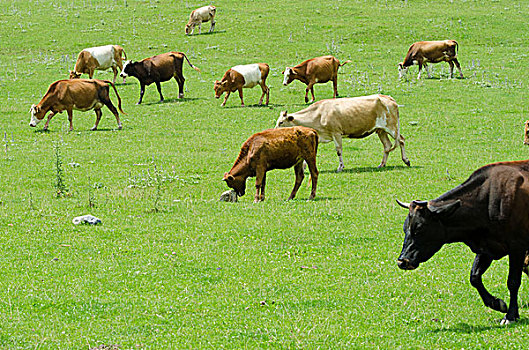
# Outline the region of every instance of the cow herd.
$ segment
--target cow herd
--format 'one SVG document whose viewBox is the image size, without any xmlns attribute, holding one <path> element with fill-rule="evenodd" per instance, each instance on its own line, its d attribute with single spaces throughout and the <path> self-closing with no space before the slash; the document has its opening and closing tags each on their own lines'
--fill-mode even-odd
<svg viewBox="0 0 529 350">
<path fill-rule="evenodd" d="M 409 211 L 404 226 L 405 236 L 403 248 L 398 260 L 398 267 L 408 270 L 414 269 L 434 255 L 446 243 L 465 242 L 476 255 L 471 274 L 471 283 L 477 290 L 485 305 L 495 310 L 506 313 L 501 324 L 508 324 L 519 319 L 517 296 L 529 244 L 529 161 L 490 164 L 474 172 L 466 182 L 436 199 L 429 201 L 397 202 Z M 307 85 L 304 102 L 309 102 L 308 94 L 310 90 L 313 103 L 303 110 L 292 113 L 281 111 L 275 128 L 256 133 L 247 139 L 230 171 L 222 178 L 238 197 L 245 194 L 247 177 L 256 177 L 255 203 L 265 200 L 266 171 L 294 167 L 296 178 L 294 187 L 288 199 L 294 198 L 304 178 L 304 165 L 308 165 L 312 187 L 309 199 L 315 198 L 319 173 L 316 165 L 318 142 L 334 142 L 339 160 L 338 171 L 343 171 L 342 138 L 362 138 L 376 132 L 383 146 L 383 157 L 379 167 L 385 166 L 390 152 L 399 145 L 403 162 L 410 167 L 410 162 L 405 153 L 405 140 L 400 131 L 399 106 L 391 96 L 376 95 L 337 99 L 337 69 L 351 61 L 339 62 L 334 56 L 323 56 L 310 59 L 283 71 L 283 86 L 297 79 Z M 136 62 L 128 61 L 123 48 L 117 44 L 85 49 L 80 53 L 69 80 L 60 80 L 51 84 L 42 100 L 31 108 L 30 126 L 34 127 L 49 113 L 44 129 L 48 128 L 50 120 L 55 114 L 67 111 L 71 131 L 73 110 L 95 110 L 96 120 L 93 130 L 97 130 L 103 104 L 114 114 L 119 128 L 121 124 L 118 112 L 109 97 L 111 85 L 117 97 L 119 112 L 124 113 L 121 108 L 121 99 L 114 85 L 119 67 L 124 80 L 129 76 L 137 78 L 140 83 L 139 105 L 142 101 L 146 86 L 155 83 L 161 100 L 164 100 L 160 83 L 175 78 L 179 88 L 179 99 L 184 97 L 184 78 L 182 73 L 184 58 L 192 68 L 199 71 L 182 52 L 168 52 Z M 224 107 L 231 92 L 238 92 L 243 107 L 243 89 L 259 85 L 263 91 L 258 104 L 269 104 L 270 90 L 266 83 L 270 68 L 266 62 L 233 66 L 214 85 L 215 97 L 220 98 L 225 92 Z M 429 64 L 444 62 L 449 63 L 451 79 L 455 64 L 462 79 L 463 75 L 457 56 L 458 44 L 455 40 L 415 42 L 409 49 L 404 61 L 398 64 L 399 77 L 403 77 L 411 65 L 419 65 L 419 80 L 424 65 L 430 78 Z M 493 296 L 485 289 L 481 277 L 493 261 L 509 255 L 508 287 L 510 294 L 509 307 L 504 301 Z M 214 30 L 216 7 L 206 6 L 192 12 L 184 32 L 190 36 L 198 24 L 200 35 L 202 22 L 211 22 L 210 32 Z M 316 83 L 333 82 L 333 98 L 316 102 L 313 87 Z M 110 68 L 114 71 L 113 81 L 92 79 L 95 70 L 105 70 Z M 80 79 L 82 74 L 88 74 L 90 79 Z"/>
</svg>

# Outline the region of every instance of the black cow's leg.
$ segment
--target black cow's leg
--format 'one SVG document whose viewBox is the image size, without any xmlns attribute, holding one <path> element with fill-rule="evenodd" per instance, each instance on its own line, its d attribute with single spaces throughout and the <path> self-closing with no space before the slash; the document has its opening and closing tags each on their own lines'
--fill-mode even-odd
<svg viewBox="0 0 529 350">
<path fill-rule="evenodd" d="M 145 90 L 145 84 L 140 83 L 140 97 L 138 102 L 137 103 L 138 105 L 141 104 Z"/>
<path fill-rule="evenodd" d="M 156 86 L 160 96 L 160 102 L 163 102 L 164 100 L 161 89 L 161 85 L 159 81 L 156 81 Z"/>
<path fill-rule="evenodd" d="M 510 296 L 509 307 L 506 315 L 501 322 L 502 325 L 506 325 L 516 321 L 519 319 L 518 302 L 518 293 L 521 282 L 522 270 L 525 257 L 525 250 L 520 252 L 514 252 L 509 255 L 509 271 L 507 284 L 508 286 Z"/>
<path fill-rule="evenodd" d="M 494 310 L 502 312 L 507 312 L 507 307 L 506 303 L 502 300 L 491 295 L 485 288 L 482 281 L 482 276 L 490 266 L 493 260 L 493 259 L 488 256 L 481 254 L 477 254 L 474 261 L 471 272 L 470 281 L 471 285 L 476 288 L 486 306 Z"/>
<path fill-rule="evenodd" d="M 304 178 L 303 165 L 303 161 L 299 161 L 294 167 L 296 178 L 294 187 L 291 194 L 288 199 L 289 200 L 290 200 L 294 199 L 299 188 Z"/>
</svg>

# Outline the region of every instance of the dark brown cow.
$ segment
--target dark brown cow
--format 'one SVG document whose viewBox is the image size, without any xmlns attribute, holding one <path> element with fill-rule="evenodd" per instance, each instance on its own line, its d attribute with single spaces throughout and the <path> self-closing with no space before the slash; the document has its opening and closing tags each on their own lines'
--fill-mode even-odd
<svg viewBox="0 0 529 350">
<path fill-rule="evenodd" d="M 308 164 L 312 182 L 312 189 L 309 200 L 314 199 L 316 191 L 318 172 L 316 165 L 316 158 L 318 142 L 318 136 L 315 130 L 304 127 L 297 126 L 288 128 L 270 129 L 254 134 L 243 144 L 239 155 L 230 171 L 224 174 L 224 179 L 228 186 L 236 191 L 238 196 L 244 196 L 246 187 L 246 178 L 256 176 L 256 191 L 254 202 L 264 201 L 265 195 L 266 171 L 276 169 L 285 169 L 294 166 L 296 181 L 289 200 L 294 198 L 304 178 L 303 161 Z"/>
<path fill-rule="evenodd" d="M 168 52 L 148 58 L 146 58 L 138 62 L 128 61 L 125 64 L 120 76 L 124 77 L 129 76 L 136 77 L 140 83 L 140 98 L 137 104 L 141 104 L 145 90 L 145 86 L 155 83 L 157 87 L 160 97 L 160 102 L 165 101 L 161 91 L 161 87 L 160 83 L 167 81 L 173 78 L 177 81 L 179 88 L 179 98 L 184 98 L 184 85 L 185 79 L 182 72 L 183 60 L 185 58 L 190 66 L 200 73 L 200 70 L 192 64 L 184 53 L 180 52 Z"/>
<path fill-rule="evenodd" d="M 105 104 L 115 116 L 118 126 L 118 130 L 122 128 L 118 112 L 112 103 L 109 96 L 109 85 L 112 86 L 118 99 L 118 106 L 121 113 L 125 114 L 122 110 L 120 97 L 113 83 L 107 80 L 87 79 L 72 79 L 68 80 L 60 80 L 55 82 L 50 85 L 45 95 L 37 105 L 32 105 L 30 126 L 35 127 L 45 116 L 49 112 L 51 112 L 48 117 L 43 130 L 47 130 L 50 121 L 55 114 L 67 111 L 70 125 L 69 131 L 73 131 L 73 125 L 72 121 L 74 109 L 84 111 L 94 109 L 96 114 L 96 121 L 94 127 L 90 130 L 96 130 L 102 115 L 101 108 Z"/>
<path fill-rule="evenodd" d="M 313 88 L 314 84 L 319 83 L 325 83 L 332 80 L 334 89 L 333 98 L 338 97 L 337 86 L 337 76 L 339 67 L 340 67 L 352 61 L 348 60 L 342 64 L 333 56 L 328 56 L 323 56 L 310 59 L 303 62 L 294 67 L 286 67 L 282 74 L 284 74 L 284 78 L 283 85 L 287 85 L 295 80 L 299 80 L 307 85 L 305 97 L 305 102 L 308 102 L 308 93 L 310 89 L 312 96 L 312 103 L 315 99 Z"/>
<path fill-rule="evenodd" d="M 486 306 L 506 314 L 501 323 L 508 324 L 519 319 L 517 296 L 521 281 L 521 276 L 529 244 L 529 161 L 521 161 L 493 163 L 478 169 L 462 184 L 431 201 L 414 201 L 409 204 L 400 202 L 398 204 L 410 210 L 404 225 L 405 236 L 402 251 L 398 259 L 398 266 L 402 269 L 412 270 L 418 267 L 420 263 L 427 261 L 446 243 L 464 242 L 476 255 L 471 272 L 470 282 L 477 290 Z M 498 260 L 507 255 L 509 256 L 509 271 L 507 284 L 510 296 L 509 306 L 502 300 L 491 295 L 485 288 L 482 281 L 482 276 L 494 260 Z"/>
<path fill-rule="evenodd" d="M 106 70 L 111 67 L 114 73 L 113 82 L 115 85 L 115 83 L 118 72 L 117 68 L 123 71 L 122 60 L 123 54 L 126 60 L 126 54 L 121 46 L 117 45 L 105 45 L 107 46 L 93 47 L 82 50 L 79 54 L 73 71 L 70 71 L 70 79 L 80 78 L 82 74 L 88 74 L 90 79 L 92 80 L 95 70 Z M 122 82 L 126 82 L 124 78 Z"/>
<path fill-rule="evenodd" d="M 269 73 L 269 66 L 265 63 L 256 63 L 258 64 L 238 65 L 233 67 L 225 73 L 221 81 L 215 81 L 214 89 L 216 98 L 219 98 L 225 92 L 227 93 L 221 106 L 225 106 L 227 100 L 231 92 L 239 91 L 242 107 L 244 105 L 242 88 L 252 88 L 257 85 L 260 85 L 262 90 L 262 94 L 258 104 L 261 105 L 266 94 L 266 106 L 269 102 L 269 89 L 266 85 L 266 79 Z"/>
<path fill-rule="evenodd" d="M 401 78 L 406 74 L 409 67 L 418 63 L 419 69 L 418 79 L 421 79 L 421 71 L 423 66 L 425 67 L 429 78 L 431 78 L 431 76 L 427 63 L 432 63 L 447 62 L 450 66 L 450 78 L 453 78 L 453 69 L 455 64 L 460 73 L 460 77 L 463 78 L 463 74 L 459 63 L 457 59 L 458 43 L 454 40 L 446 40 L 442 41 L 425 41 L 417 42 L 411 45 L 403 62 L 398 64 L 399 78 Z"/>
</svg>

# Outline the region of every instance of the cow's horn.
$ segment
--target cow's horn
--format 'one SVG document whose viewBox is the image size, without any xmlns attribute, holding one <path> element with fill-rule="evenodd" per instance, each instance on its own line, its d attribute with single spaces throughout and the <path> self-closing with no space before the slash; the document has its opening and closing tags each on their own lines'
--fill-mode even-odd
<svg viewBox="0 0 529 350">
<path fill-rule="evenodd" d="M 400 200 L 396 199 L 396 201 L 400 206 L 404 208 L 409 209 L 410 204 L 408 203 L 401 202 Z"/>
</svg>

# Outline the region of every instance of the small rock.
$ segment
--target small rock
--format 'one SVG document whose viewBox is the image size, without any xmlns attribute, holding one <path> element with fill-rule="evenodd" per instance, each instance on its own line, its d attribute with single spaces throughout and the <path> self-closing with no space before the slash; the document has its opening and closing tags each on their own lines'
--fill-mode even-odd
<svg viewBox="0 0 529 350">
<path fill-rule="evenodd" d="M 68 163 L 69 166 L 74 167 L 79 167 L 80 165 L 79 163 L 73 162 L 72 163 Z"/>
<path fill-rule="evenodd" d="M 94 216 L 90 215 L 86 215 L 82 216 L 76 217 L 72 220 L 73 224 L 78 225 L 83 223 L 92 225 L 96 225 L 101 223 L 101 220 L 98 218 Z"/>
<path fill-rule="evenodd" d="M 232 189 L 227 191 L 226 191 L 221 194 L 219 201 L 230 202 L 237 202 L 238 200 L 238 196 L 236 192 Z"/>
</svg>

